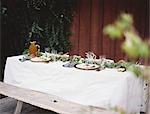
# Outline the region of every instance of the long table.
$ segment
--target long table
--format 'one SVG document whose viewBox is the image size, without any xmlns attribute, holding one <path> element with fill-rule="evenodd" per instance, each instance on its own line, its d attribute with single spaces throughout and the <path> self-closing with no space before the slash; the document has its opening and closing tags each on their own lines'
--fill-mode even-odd
<svg viewBox="0 0 150 114">
<path fill-rule="evenodd" d="M 5 69 L 4 82 L 7 84 L 21 88 L 41 92 L 46 94 L 53 95 L 70 102 L 76 103 L 81 105 L 88 106 L 99 107 L 108 110 L 118 107 L 124 110 L 128 113 L 139 113 L 141 110 L 141 105 L 142 103 L 143 109 L 147 108 L 145 107 L 143 98 L 144 94 L 143 87 L 143 81 L 141 78 L 137 78 L 134 74 L 128 71 L 124 72 L 118 72 L 117 69 L 106 69 L 101 71 L 97 71 L 93 70 L 87 71 L 74 68 L 69 68 L 63 67 L 64 62 L 37 63 L 29 61 L 21 62 L 18 60 L 23 56 L 16 56 L 12 57 L 8 57 L 7 60 Z"/>
</svg>

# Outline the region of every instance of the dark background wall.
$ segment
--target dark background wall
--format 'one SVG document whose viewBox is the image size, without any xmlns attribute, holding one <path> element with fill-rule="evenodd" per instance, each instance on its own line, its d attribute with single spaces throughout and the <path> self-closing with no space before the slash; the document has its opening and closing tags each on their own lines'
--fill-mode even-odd
<svg viewBox="0 0 150 114">
<path fill-rule="evenodd" d="M 120 46 L 122 42 L 123 41 L 113 41 L 105 36 L 103 34 L 103 28 L 104 26 L 113 22 L 121 12 L 127 12 L 133 14 L 133 15 L 135 22 L 134 24 L 138 31 L 141 37 L 146 38 L 150 38 L 149 19 L 150 19 L 149 10 L 150 3 L 149 5 L 149 0 L 80 0 L 77 5 L 76 14 L 74 18 L 72 29 L 74 31 L 75 35 L 71 37 L 71 39 L 73 46 L 71 53 L 73 54 L 77 54 L 84 55 L 84 53 L 88 51 L 92 51 L 98 55 L 106 55 L 106 57 L 111 58 L 117 60 L 125 58 L 125 54 L 121 51 Z"/>
<path fill-rule="evenodd" d="M 73 30 L 74 34 L 70 39 L 72 43 L 72 49 L 69 54 L 78 54 L 84 56 L 85 52 L 90 51 L 92 51 L 98 55 L 106 55 L 107 58 L 111 58 L 117 60 L 118 60 L 122 59 L 126 57 L 124 53 L 121 51 L 120 46 L 122 42 L 123 41 L 113 41 L 107 38 L 107 36 L 104 36 L 102 31 L 104 26 L 114 21 L 120 13 L 121 11 L 126 12 L 133 14 L 135 21 L 135 26 L 142 37 L 146 39 L 150 38 L 150 28 L 149 30 L 150 25 L 149 21 L 150 17 L 149 13 L 150 13 L 149 9 L 150 5 L 149 0 L 78 0 L 76 11 L 72 27 L 72 32 Z M 20 19 L 18 18 L 17 17 L 16 23 L 11 22 L 12 18 L 9 18 L 9 16 L 2 18 L 1 29 L 1 58 L 2 74 L 3 76 L 3 70 L 5 65 L 5 61 L 7 57 L 7 56 L 11 56 L 21 54 L 23 50 L 24 46 L 24 40 L 22 36 L 21 38 L 20 28 L 18 23 Z M 19 1 L 21 0 L 2 0 L 2 6 L 4 6 L 8 8 L 8 14 L 12 16 L 11 17 L 15 16 L 16 19 L 17 14 L 14 14 L 15 10 L 19 10 L 18 12 L 23 15 L 24 11 L 20 11 L 17 7 L 22 7 Z M 0 80 L 2 79 L 2 75 L 1 77 L 0 75 Z"/>
</svg>

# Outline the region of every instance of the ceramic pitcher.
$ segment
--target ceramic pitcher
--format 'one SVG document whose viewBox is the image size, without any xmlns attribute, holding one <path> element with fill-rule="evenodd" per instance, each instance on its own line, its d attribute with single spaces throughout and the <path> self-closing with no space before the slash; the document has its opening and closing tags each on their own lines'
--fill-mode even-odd
<svg viewBox="0 0 150 114">
<path fill-rule="evenodd" d="M 29 55 L 32 57 L 36 57 L 38 53 L 40 46 L 36 44 L 36 41 L 32 41 L 31 43 L 30 41 L 29 51 Z"/>
</svg>

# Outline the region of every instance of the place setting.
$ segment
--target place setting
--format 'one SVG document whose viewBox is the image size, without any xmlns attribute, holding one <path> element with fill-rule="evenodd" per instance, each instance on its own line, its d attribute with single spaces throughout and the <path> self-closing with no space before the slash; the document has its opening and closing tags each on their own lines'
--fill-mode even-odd
<svg viewBox="0 0 150 114">
<path fill-rule="evenodd" d="M 97 57 L 93 52 L 86 52 L 85 54 L 85 58 L 82 57 L 77 55 L 70 55 L 67 53 L 63 54 L 62 52 L 57 53 L 57 50 L 53 50 L 50 52 L 45 49 L 45 52 L 40 52 L 40 46 L 36 44 L 36 41 L 32 41 L 31 43 L 30 41 L 30 47 L 29 45 L 28 53 L 23 55 L 23 57 L 19 58 L 19 61 L 23 62 L 28 61 L 30 61 L 34 63 L 42 63 L 59 62 L 64 62 L 63 67 L 71 68 L 75 68 L 81 70 L 92 70 L 99 71 L 103 70 L 107 68 L 113 68 L 117 69 L 118 72 L 124 72 L 128 69 L 121 63 L 125 62 L 124 63 L 126 62 L 122 60 L 122 62 L 118 61 L 120 62 L 115 63 L 115 61 L 110 59 L 106 59 L 106 57 L 105 56 L 101 56 Z"/>
</svg>

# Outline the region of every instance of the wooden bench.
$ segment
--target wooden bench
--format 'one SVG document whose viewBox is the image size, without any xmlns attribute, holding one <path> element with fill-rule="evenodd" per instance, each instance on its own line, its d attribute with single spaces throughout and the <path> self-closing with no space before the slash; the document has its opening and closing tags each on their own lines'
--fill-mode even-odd
<svg viewBox="0 0 150 114">
<path fill-rule="evenodd" d="M 65 100 L 56 96 L 39 92 L 31 90 L 18 87 L 3 83 L 4 82 L 0 82 L 0 94 L 13 98 L 17 100 L 18 100 L 15 112 L 13 113 L 15 114 L 19 114 L 21 113 L 22 105 L 23 107 L 23 102 L 28 103 L 32 105 L 37 106 L 41 108 L 53 111 L 60 114 L 116 114 L 116 112 L 110 111 L 100 108 L 91 106 L 87 106 L 75 103 L 68 101 Z"/>
</svg>

